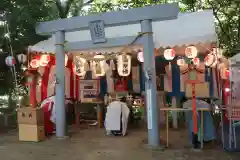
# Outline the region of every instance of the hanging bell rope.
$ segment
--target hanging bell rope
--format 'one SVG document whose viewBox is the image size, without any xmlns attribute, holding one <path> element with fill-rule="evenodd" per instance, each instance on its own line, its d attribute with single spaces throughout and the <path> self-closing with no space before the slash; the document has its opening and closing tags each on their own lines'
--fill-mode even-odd
<svg viewBox="0 0 240 160">
<path fill-rule="evenodd" d="M 93 61 L 112 60 L 116 59 L 116 56 L 123 54 L 127 54 L 126 53 L 129 48 L 130 47 L 140 38 L 144 35 L 147 34 L 153 34 L 153 32 L 139 32 L 135 38 L 132 42 L 124 46 L 119 52 L 111 54 L 108 54 L 104 55 L 104 58 L 94 58 L 94 56 L 89 56 L 89 54 L 87 55 L 77 55 L 87 60 L 88 61 Z"/>
</svg>

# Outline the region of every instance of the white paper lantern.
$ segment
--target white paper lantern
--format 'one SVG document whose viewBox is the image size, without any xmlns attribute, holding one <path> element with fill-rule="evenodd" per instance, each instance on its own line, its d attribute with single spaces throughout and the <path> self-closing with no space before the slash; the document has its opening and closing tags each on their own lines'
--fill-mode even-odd
<svg viewBox="0 0 240 160">
<path fill-rule="evenodd" d="M 188 58 L 192 59 L 196 57 L 197 57 L 198 53 L 198 51 L 196 47 L 194 46 L 188 46 L 185 50 L 185 56 Z"/>
<path fill-rule="evenodd" d="M 21 63 L 25 63 L 27 60 L 27 55 L 23 54 L 19 54 L 18 53 L 17 58 L 20 64 Z"/>
<path fill-rule="evenodd" d="M 131 71 L 131 56 L 129 55 L 124 54 L 117 56 L 118 65 L 117 63 L 118 69 L 118 74 L 121 76 L 129 76 Z"/>
<path fill-rule="evenodd" d="M 204 58 L 204 62 L 205 66 L 209 67 L 213 65 L 215 61 L 215 56 L 213 54 L 209 54 Z"/>
<path fill-rule="evenodd" d="M 177 60 L 177 64 L 178 66 L 182 66 L 186 64 L 184 59 L 182 58 L 181 58 Z"/>
<path fill-rule="evenodd" d="M 102 61 L 93 61 L 92 64 L 92 70 L 93 74 L 97 77 L 104 76 L 105 74 L 105 69 L 106 61 L 104 60 L 100 60 Z"/>
<path fill-rule="evenodd" d="M 142 63 L 144 62 L 144 56 L 143 52 L 139 52 L 137 56 L 138 61 Z"/>
<path fill-rule="evenodd" d="M 80 57 L 76 57 L 74 60 L 74 64 L 73 69 L 76 75 L 80 76 L 81 77 L 85 76 L 86 72 L 85 65 L 86 62 L 87 64 L 86 59 Z"/>
<path fill-rule="evenodd" d="M 16 61 L 14 57 L 10 56 L 8 56 L 7 58 L 6 56 L 5 62 L 7 66 L 11 67 L 16 64 Z"/>
<path fill-rule="evenodd" d="M 42 55 L 40 59 L 40 63 L 39 61 L 40 66 L 47 66 L 51 59 L 50 55 Z"/>
<path fill-rule="evenodd" d="M 116 70 L 116 69 L 115 65 L 114 60 L 110 60 L 110 69 L 112 70 Z"/>
<path fill-rule="evenodd" d="M 165 59 L 171 61 L 169 60 L 173 60 L 176 54 L 174 49 L 167 49 L 164 51 L 164 55 Z"/>
</svg>

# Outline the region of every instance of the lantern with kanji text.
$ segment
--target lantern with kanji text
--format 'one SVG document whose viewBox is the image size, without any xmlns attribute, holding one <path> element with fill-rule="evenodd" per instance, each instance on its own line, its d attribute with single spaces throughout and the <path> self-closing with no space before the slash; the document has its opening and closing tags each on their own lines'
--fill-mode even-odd
<svg viewBox="0 0 240 160">
<path fill-rule="evenodd" d="M 105 56 L 101 54 L 98 54 L 94 56 L 94 61 L 91 62 L 92 70 L 93 74 L 97 77 L 104 76 L 105 74 L 105 64 L 106 66 Z"/>
<path fill-rule="evenodd" d="M 131 56 L 126 54 L 121 54 L 123 55 L 118 55 L 117 59 L 118 65 L 117 63 L 118 69 L 117 67 L 118 71 L 118 74 L 121 76 L 129 76 L 131 71 Z"/>
<path fill-rule="evenodd" d="M 196 57 L 197 57 L 198 53 L 198 51 L 196 47 L 194 46 L 188 46 L 185 50 L 185 56 L 188 58 L 192 59 Z"/>
<path fill-rule="evenodd" d="M 85 67 L 85 63 L 87 63 L 86 60 L 86 59 L 80 57 L 76 57 L 75 56 L 73 69 L 76 75 L 81 76 L 79 77 L 85 76 L 86 72 L 85 68 L 83 67 Z"/>
</svg>

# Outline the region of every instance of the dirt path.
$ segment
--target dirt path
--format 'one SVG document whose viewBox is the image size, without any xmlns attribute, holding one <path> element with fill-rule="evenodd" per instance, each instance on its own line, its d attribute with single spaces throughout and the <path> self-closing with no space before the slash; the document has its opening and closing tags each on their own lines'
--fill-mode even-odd
<svg viewBox="0 0 240 160">
<path fill-rule="evenodd" d="M 95 129 L 91 128 L 82 130 L 83 129 L 76 130 L 69 140 L 57 140 L 54 138 L 52 138 L 43 142 L 37 143 L 19 142 L 17 138 L 17 132 L 11 132 L 7 134 L 0 135 L 0 154 L 1 160 L 68 160 L 124 160 L 171 160 L 235 160 L 239 159 L 240 154 L 229 154 L 220 149 L 210 149 L 204 150 L 200 152 L 195 152 L 190 149 L 192 148 L 184 147 L 179 147 L 181 142 L 186 142 L 182 140 L 178 142 L 174 139 L 185 139 L 178 135 L 174 131 L 171 139 L 170 142 L 178 145 L 172 146 L 176 149 L 167 149 L 163 151 L 154 151 L 154 152 L 143 147 L 142 142 L 145 137 L 146 139 L 146 132 L 140 131 L 136 131 L 132 133 L 125 137 L 109 137 L 105 136 L 103 130 Z"/>
</svg>

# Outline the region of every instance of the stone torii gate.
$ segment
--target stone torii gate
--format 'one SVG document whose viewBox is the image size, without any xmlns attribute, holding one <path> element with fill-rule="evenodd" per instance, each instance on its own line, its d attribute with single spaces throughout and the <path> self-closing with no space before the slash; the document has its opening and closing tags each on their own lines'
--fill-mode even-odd
<svg viewBox="0 0 240 160">
<path fill-rule="evenodd" d="M 134 44 L 141 44 L 144 48 L 144 69 L 146 78 L 145 85 L 145 95 L 147 104 L 148 130 L 148 143 L 150 146 L 157 147 L 160 145 L 159 116 L 159 107 L 157 106 L 156 95 L 156 74 L 155 69 L 154 46 L 152 30 L 152 21 L 162 21 L 176 19 L 179 12 L 178 4 L 174 3 L 172 4 L 168 4 L 149 6 L 142 8 L 138 8 L 114 12 L 105 13 L 87 16 L 81 16 L 38 23 L 36 30 L 37 34 L 44 35 L 48 35 L 55 34 L 56 58 L 56 109 L 56 137 L 66 137 L 66 121 L 64 101 L 64 87 L 65 83 L 64 66 L 65 52 L 68 51 L 111 47 L 122 46 L 130 44 L 136 37 L 132 36 L 112 38 L 105 37 L 104 27 L 109 27 L 141 23 L 141 32 L 146 33 L 137 40 Z M 65 43 L 65 32 L 84 30 L 87 30 L 90 29 L 92 41 L 68 42 L 66 48 L 64 47 Z M 97 27 L 99 33 L 95 33 Z"/>
</svg>

